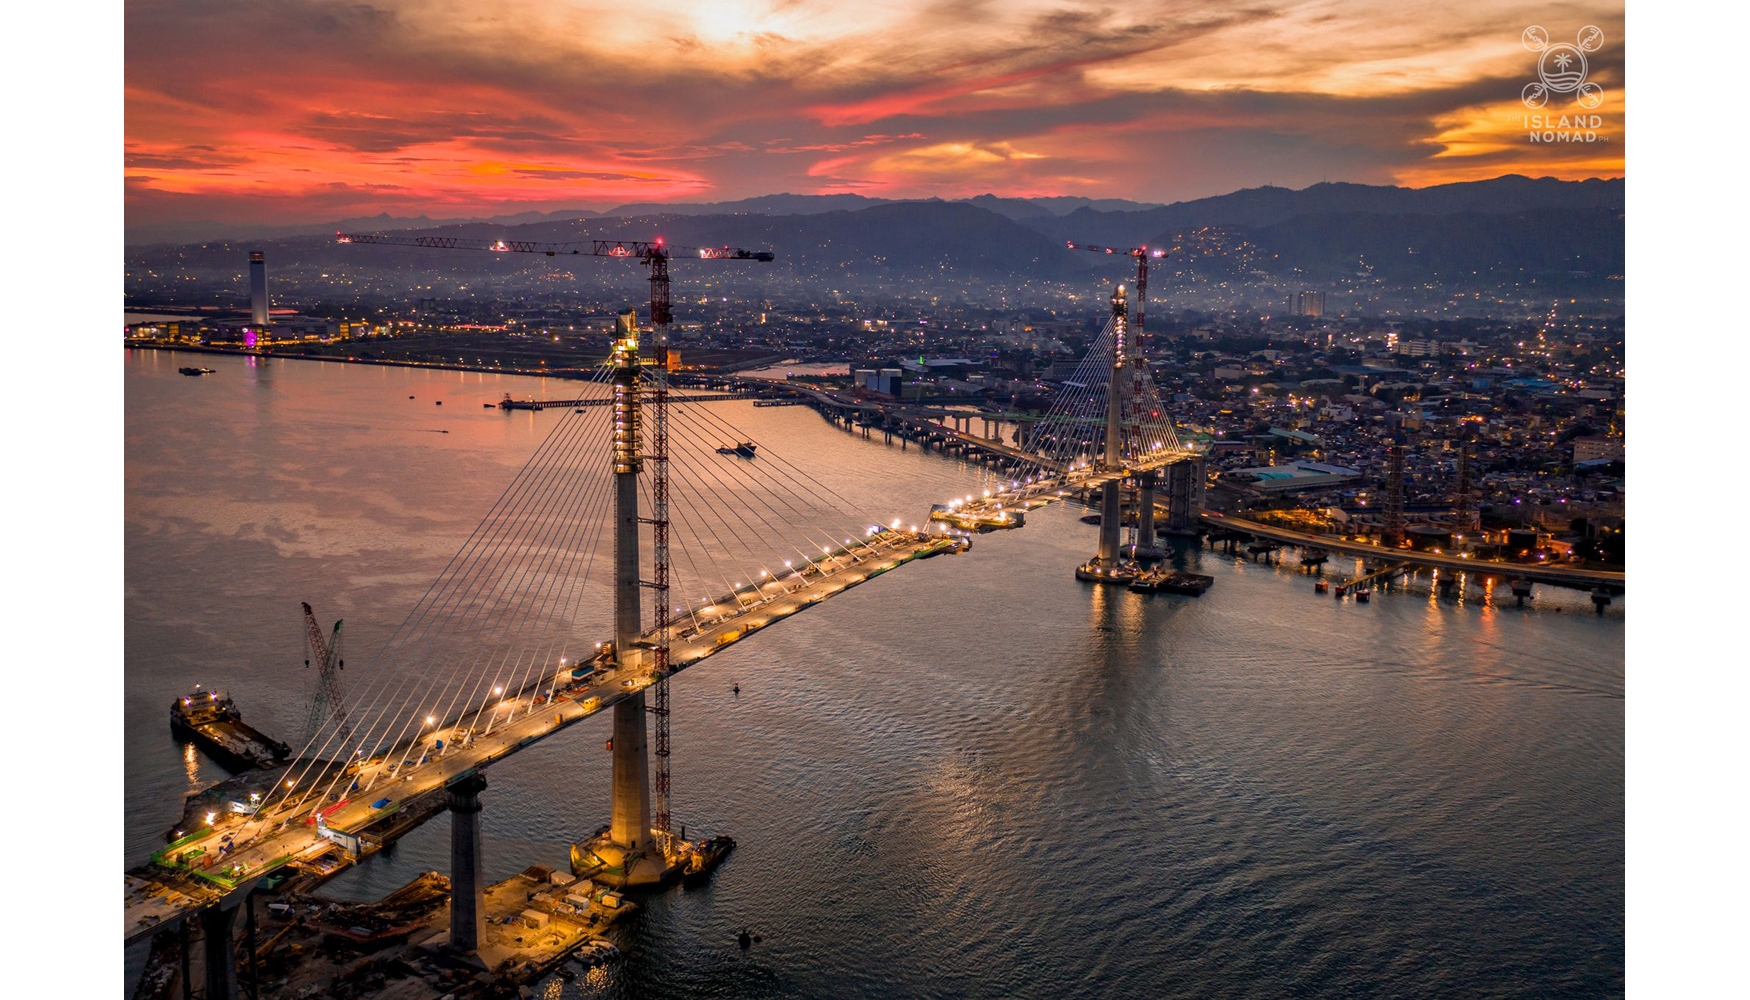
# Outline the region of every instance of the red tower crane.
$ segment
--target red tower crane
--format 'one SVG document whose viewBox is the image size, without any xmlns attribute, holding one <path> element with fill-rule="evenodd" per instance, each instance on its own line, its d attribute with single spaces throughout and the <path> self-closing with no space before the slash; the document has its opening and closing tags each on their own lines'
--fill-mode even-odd
<svg viewBox="0 0 1750 1000">
<path fill-rule="evenodd" d="M 1136 294 L 1132 303 L 1130 325 L 1133 335 L 1139 341 L 1142 334 L 1146 304 L 1149 260 L 1167 257 L 1171 251 L 1156 248 L 1140 247 L 1124 249 L 1066 241 L 1066 245 L 1069 249 L 1114 255 L 1126 255 L 1137 259 Z"/>
<path fill-rule="evenodd" d="M 387 245 L 437 249 L 538 254 L 551 257 L 580 255 L 638 260 L 650 268 L 650 317 L 655 336 L 656 362 L 648 396 L 652 411 L 650 447 L 644 450 L 644 459 L 651 463 L 651 517 L 640 519 L 653 526 L 653 579 L 646 584 L 654 593 L 654 626 L 658 637 L 653 651 L 656 677 L 650 713 L 655 716 L 654 753 L 658 763 L 652 781 L 653 823 L 666 853 L 672 845 L 669 696 L 668 676 L 672 606 L 669 601 L 670 573 L 669 531 L 668 406 L 669 329 L 671 322 L 669 261 L 679 259 L 772 262 L 776 254 L 728 246 L 690 247 L 667 245 L 660 237 L 652 241 L 595 240 L 571 242 L 520 241 L 340 233 L 336 238 L 338 243 Z"/>
<path fill-rule="evenodd" d="M 1069 249 L 1114 255 L 1127 255 L 1137 260 L 1137 274 L 1134 299 L 1130 305 L 1127 341 L 1123 346 L 1125 354 L 1133 360 L 1129 399 L 1133 405 L 1141 402 L 1144 359 L 1143 341 L 1149 264 L 1150 260 L 1165 258 L 1172 251 L 1144 246 L 1125 249 L 1066 241 L 1066 245 Z"/>
</svg>

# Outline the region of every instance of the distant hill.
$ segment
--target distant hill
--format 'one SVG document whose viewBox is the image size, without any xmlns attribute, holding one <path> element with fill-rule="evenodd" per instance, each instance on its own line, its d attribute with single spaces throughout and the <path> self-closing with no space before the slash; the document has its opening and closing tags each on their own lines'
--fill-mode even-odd
<svg viewBox="0 0 1750 1000">
<path fill-rule="evenodd" d="M 1113 211 L 1082 203 L 1061 217 L 1032 199 L 980 198 L 886 202 L 855 196 L 778 195 L 728 204 L 749 210 L 730 212 L 669 205 L 647 215 L 540 213 L 418 226 L 412 232 L 474 238 L 564 242 L 594 239 L 646 239 L 658 234 L 677 246 L 735 245 L 775 250 L 777 261 L 748 272 L 749 289 L 768 281 L 790 290 L 812 286 L 853 295 L 860 284 L 878 295 L 884 281 L 895 278 L 951 295 L 1001 295 L 1039 281 L 1079 281 L 1114 274 L 1113 261 L 1064 248 L 1066 238 L 1118 246 L 1185 247 L 1158 270 L 1161 288 L 1231 288 L 1269 279 L 1330 285 L 1359 279 L 1409 288 L 1438 281 L 1457 287 L 1500 287 L 1534 279 L 1577 288 L 1621 288 L 1606 283 L 1624 271 L 1623 182 L 1507 178 L 1418 190 L 1329 183 L 1298 191 L 1267 187 L 1167 206 Z M 326 289 L 320 277 L 338 268 L 386 292 L 401 284 L 483 280 L 500 289 L 545 290 L 553 272 L 575 272 L 566 282 L 633 281 L 629 274 L 520 255 L 456 254 L 364 245 L 336 246 L 330 238 L 336 228 L 383 231 L 422 221 L 382 216 L 323 225 L 315 232 L 191 246 L 130 250 L 142 273 L 181 273 L 227 288 L 242 275 L 241 249 L 268 248 L 277 281 L 305 282 L 313 295 Z"/>
<path fill-rule="evenodd" d="M 1602 279 L 1625 271 L 1625 240 L 1623 216 L 1618 209 L 1541 207 L 1518 211 L 1399 215 L 1359 212 L 1315 213 L 1247 231 L 1260 248 L 1277 255 L 1271 269 L 1281 274 L 1296 268 L 1314 280 L 1327 280 L 1365 270 L 1373 277 L 1398 284 L 1437 279 L 1448 282 L 1479 274 L 1520 272 L 1558 277 Z"/>
<path fill-rule="evenodd" d="M 433 219 L 427 216 L 405 217 L 392 216 L 386 213 L 310 224 L 273 226 L 225 223 L 210 220 L 125 226 L 126 245 L 179 244 L 224 241 L 268 240 L 311 235 L 331 235 L 337 232 L 374 232 L 424 229 L 472 223 L 489 223 L 499 225 L 517 225 L 550 220 L 583 218 L 596 214 L 583 210 L 559 210 L 549 212 L 527 211 L 497 216 L 442 219 Z"/>
<path fill-rule="evenodd" d="M 1112 211 L 1086 206 L 1063 216 L 1028 218 L 1027 224 L 1054 238 L 1126 246 L 1151 242 L 1164 231 L 1209 226 L 1259 227 L 1276 225 L 1301 216 L 1356 212 L 1384 215 L 1444 215 L 1465 212 L 1506 214 L 1538 209 L 1624 209 L 1624 183 L 1622 179 L 1574 181 L 1507 175 L 1489 180 L 1439 185 L 1420 189 L 1345 183 L 1321 183 L 1301 190 L 1273 187 L 1246 189 L 1225 195 L 1139 210 Z"/>
<path fill-rule="evenodd" d="M 738 214 L 799 215 L 865 208 L 895 203 L 888 199 L 876 199 L 856 194 L 802 195 L 784 193 L 761 196 L 736 201 L 679 203 L 647 202 L 630 203 L 613 208 L 602 214 L 613 217 L 636 217 L 658 215 L 733 215 Z"/>
</svg>

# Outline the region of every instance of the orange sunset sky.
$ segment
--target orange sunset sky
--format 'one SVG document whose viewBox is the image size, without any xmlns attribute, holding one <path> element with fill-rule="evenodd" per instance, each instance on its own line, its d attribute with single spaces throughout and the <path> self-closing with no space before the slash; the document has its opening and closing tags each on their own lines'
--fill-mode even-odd
<svg viewBox="0 0 1750 1000">
<path fill-rule="evenodd" d="M 600 208 L 642 200 L 723 200 L 777 192 L 856 193 L 885 197 L 1059 194 L 1171 201 L 1266 184 L 1300 187 L 1326 179 L 1419 186 L 1512 173 L 1569 178 L 1622 176 L 1625 159 L 1623 5 L 1270 0 L 1253 3 L 738 0 L 603 2 L 596 0 L 131 0 L 126 7 L 126 202 L 129 225 L 195 219 L 285 224 L 365 214 L 487 215 L 531 209 Z M 1534 23 L 1562 42 L 1588 24 L 1603 29 L 1604 46 L 1589 56 L 1588 78 L 1605 89 L 1596 144 L 1533 145 L 1527 141 L 1520 93 L 1537 65 L 1520 34 Z M 1545 113 L 1578 110 L 1558 100 Z"/>
</svg>

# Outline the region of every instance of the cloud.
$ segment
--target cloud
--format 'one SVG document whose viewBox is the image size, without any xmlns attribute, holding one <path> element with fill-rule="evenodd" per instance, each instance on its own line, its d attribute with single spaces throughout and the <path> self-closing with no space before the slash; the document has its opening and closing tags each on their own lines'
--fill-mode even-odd
<svg viewBox="0 0 1750 1000">
<path fill-rule="evenodd" d="M 917 0 L 880 5 L 834 0 L 726 3 L 499 0 L 290 0 L 243 5 L 217 0 L 131 0 L 127 24 L 126 156 L 130 213 L 157 222 L 193 216 L 271 222 L 319 221 L 343 202 L 349 212 L 609 207 L 627 200 L 736 198 L 778 191 L 864 191 L 899 196 L 1068 193 L 1171 201 L 1262 183 L 1303 184 L 1324 178 L 1425 184 L 1491 171 L 1572 176 L 1622 174 L 1622 8 L 1482 1 L 1456 6 L 1409 0 L 1265 0 L 1224 7 L 1174 0 L 1117 5 L 1089 0 Z M 1613 142 L 1585 150 L 1532 146 L 1512 129 L 1519 90 L 1535 66 L 1518 36 L 1532 22 L 1560 35 L 1597 23 L 1607 35 L 1592 70 L 1609 94 Z"/>
</svg>

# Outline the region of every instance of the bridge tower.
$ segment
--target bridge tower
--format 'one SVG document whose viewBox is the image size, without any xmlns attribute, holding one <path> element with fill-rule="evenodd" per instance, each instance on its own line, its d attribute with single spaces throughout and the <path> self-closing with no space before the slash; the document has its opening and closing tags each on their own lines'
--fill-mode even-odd
<svg viewBox="0 0 1750 1000">
<path fill-rule="evenodd" d="M 1122 423 L 1128 410 L 1125 397 L 1131 385 L 1129 351 L 1131 340 L 1128 328 L 1128 305 L 1123 284 L 1117 284 L 1111 300 L 1113 335 L 1113 363 L 1108 391 L 1104 446 L 1102 465 L 1107 472 L 1120 472 L 1124 467 Z M 1121 540 L 1121 476 L 1116 476 L 1102 485 L 1099 544 L 1096 556 L 1076 570 L 1077 579 L 1106 583 L 1126 583 L 1135 576 L 1135 564 L 1122 559 Z"/>
<path fill-rule="evenodd" d="M 614 660 L 617 671 L 636 674 L 651 665 L 640 647 L 642 632 L 640 561 L 640 517 L 638 505 L 638 478 L 645 462 L 641 447 L 641 359 L 636 331 L 617 338 L 612 347 L 613 467 L 615 482 Z M 629 886 L 661 882 L 668 865 L 652 834 L 646 697 L 642 690 L 616 703 L 613 710 L 611 819 L 607 832 L 586 845 L 611 871 L 607 876 Z"/>
</svg>

